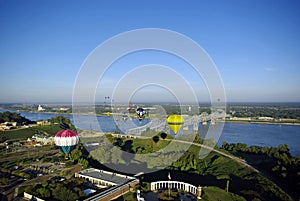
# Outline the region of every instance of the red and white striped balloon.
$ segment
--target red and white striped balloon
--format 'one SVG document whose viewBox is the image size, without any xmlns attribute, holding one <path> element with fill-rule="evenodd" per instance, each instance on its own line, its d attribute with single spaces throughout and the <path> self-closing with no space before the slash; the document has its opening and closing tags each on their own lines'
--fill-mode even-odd
<svg viewBox="0 0 300 201">
<path fill-rule="evenodd" d="M 74 148 L 78 143 L 79 139 L 78 135 L 75 131 L 69 130 L 61 130 L 55 135 L 54 140 L 55 144 L 66 154 L 69 154 Z"/>
</svg>

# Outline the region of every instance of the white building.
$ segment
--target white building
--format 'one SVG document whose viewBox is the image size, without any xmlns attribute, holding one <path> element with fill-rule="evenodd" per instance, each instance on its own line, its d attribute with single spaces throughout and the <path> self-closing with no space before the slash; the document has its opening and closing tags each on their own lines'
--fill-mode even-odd
<svg viewBox="0 0 300 201">
<path fill-rule="evenodd" d="M 257 119 L 267 121 L 271 121 L 275 119 L 271 117 L 260 117 Z"/>
<path fill-rule="evenodd" d="M 43 109 L 41 105 L 38 105 L 38 111 L 44 111 L 46 109 Z"/>
<path fill-rule="evenodd" d="M 27 141 L 29 141 L 33 142 L 34 141 L 45 145 L 46 144 L 52 144 L 54 143 L 54 139 L 53 137 L 49 137 L 44 135 L 38 134 L 36 134 L 31 137 L 33 138 L 28 138 Z"/>
</svg>

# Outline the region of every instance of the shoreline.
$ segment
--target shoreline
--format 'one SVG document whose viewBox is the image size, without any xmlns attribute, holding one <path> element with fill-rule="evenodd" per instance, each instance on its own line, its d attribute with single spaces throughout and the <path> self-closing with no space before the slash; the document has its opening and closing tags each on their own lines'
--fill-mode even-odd
<svg viewBox="0 0 300 201">
<path fill-rule="evenodd" d="M 300 122 L 279 122 L 263 121 L 253 121 L 249 120 L 251 121 L 233 120 L 226 120 L 223 122 L 228 123 L 226 122 L 231 123 L 239 123 L 248 124 L 246 123 L 251 124 L 263 124 L 278 125 L 287 125 L 296 126 L 300 126 Z"/>
<path fill-rule="evenodd" d="M 216 122 L 233 123 L 240 123 L 247 124 L 245 123 L 252 124 L 262 124 L 279 125 L 285 125 L 296 126 L 300 126 L 300 122 L 294 122 L 288 121 L 284 122 L 264 121 L 246 120 L 217 120 Z M 16 112 L 24 112 L 33 113 L 50 114 L 67 115 L 80 115 L 84 116 L 95 115 L 93 114 L 86 113 L 82 114 L 69 112 L 65 113 L 55 112 L 47 112 L 31 111 L 21 110 L 17 111 L 16 109 Z M 102 114 L 96 114 L 96 116 L 108 116 L 108 115 L 104 113 Z M 3 108 L 0 108 L 1 110 L 12 111 L 7 109 L 7 110 Z M 109 116 L 113 116 L 112 112 Z M 121 114 L 120 115 L 121 117 Z"/>
</svg>

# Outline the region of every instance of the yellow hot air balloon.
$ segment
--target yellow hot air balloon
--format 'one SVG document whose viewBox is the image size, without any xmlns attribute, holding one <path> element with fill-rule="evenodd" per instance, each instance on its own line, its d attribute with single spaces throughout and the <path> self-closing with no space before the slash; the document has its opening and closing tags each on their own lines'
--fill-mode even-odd
<svg viewBox="0 0 300 201">
<path fill-rule="evenodd" d="M 182 116 L 181 115 L 173 114 L 174 115 L 170 115 L 167 119 L 168 126 L 169 126 L 174 133 L 174 134 L 178 134 L 177 133 L 180 129 L 182 126 L 184 122 L 184 120 Z"/>
</svg>

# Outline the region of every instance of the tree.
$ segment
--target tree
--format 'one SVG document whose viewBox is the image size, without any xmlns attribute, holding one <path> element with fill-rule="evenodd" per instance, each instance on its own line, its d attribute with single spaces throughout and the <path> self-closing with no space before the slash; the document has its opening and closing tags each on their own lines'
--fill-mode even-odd
<svg viewBox="0 0 300 201">
<path fill-rule="evenodd" d="M 73 130 L 75 131 L 76 129 L 69 119 L 63 116 L 58 116 L 56 117 L 50 118 L 49 121 L 50 123 L 54 124 L 56 123 L 60 125 L 60 128 L 65 130 L 68 129 Z"/>
<path fill-rule="evenodd" d="M 72 150 L 70 154 L 70 159 L 73 160 L 77 160 L 82 156 L 82 152 L 77 148 L 73 150 Z"/>
<path fill-rule="evenodd" d="M 85 170 L 89 165 L 89 162 L 85 159 L 84 158 L 80 158 L 78 161 L 78 163 L 82 165 Z"/>
<path fill-rule="evenodd" d="M 70 190 L 65 187 L 61 187 L 57 186 L 54 190 L 53 193 L 53 197 L 58 200 L 67 201 L 71 201 L 78 200 L 79 198 L 79 196 L 71 190 Z"/>
<path fill-rule="evenodd" d="M 51 193 L 49 189 L 45 188 L 39 188 L 39 190 L 38 188 L 36 192 L 39 194 L 40 197 L 47 198 L 51 196 Z"/>
<path fill-rule="evenodd" d="M 48 185 L 48 182 L 47 181 L 43 181 L 42 184 L 42 185 L 45 189 Z"/>
<path fill-rule="evenodd" d="M 4 178 L 0 178 L 0 185 L 6 185 L 10 183 L 8 178 L 2 177 Z"/>
<path fill-rule="evenodd" d="M 0 136 L 0 143 L 2 143 L 6 141 L 8 139 L 4 136 Z"/>
<path fill-rule="evenodd" d="M 269 147 L 265 146 L 261 148 L 261 153 L 267 155 L 269 150 Z"/>
<path fill-rule="evenodd" d="M 248 147 L 247 146 L 246 144 L 242 143 L 237 143 L 236 146 L 237 151 L 246 152 Z"/>
<path fill-rule="evenodd" d="M 17 122 L 17 123 L 25 125 L 28 124 L 34 123 L 34 122 L 24 117 L 19 114 L 14 112 L 14 113 L 7 111 L 6 112 L 0 113 L 0 123 L 7 122 Z"/>
<path fill-rule="evenodd" d="M 284 153 L 289 153 L 289 148 L 287 144 L 281 144 L 280 146 L 279 144 L 277 148 L 278 150 L 281 154 Z"/>
<path fill-rule="evenodd" d="M 74 165 L 72 161 L 68 161 L 65 163 L 65 167 L 68 168 L 73 166 Z"/>
<path fill-rule="evenodd" d="M 228 150 L 229 146 L 229 145 L 225 140 L 222 144 L 222 149 L 227 150 Z"/>
</svg>

